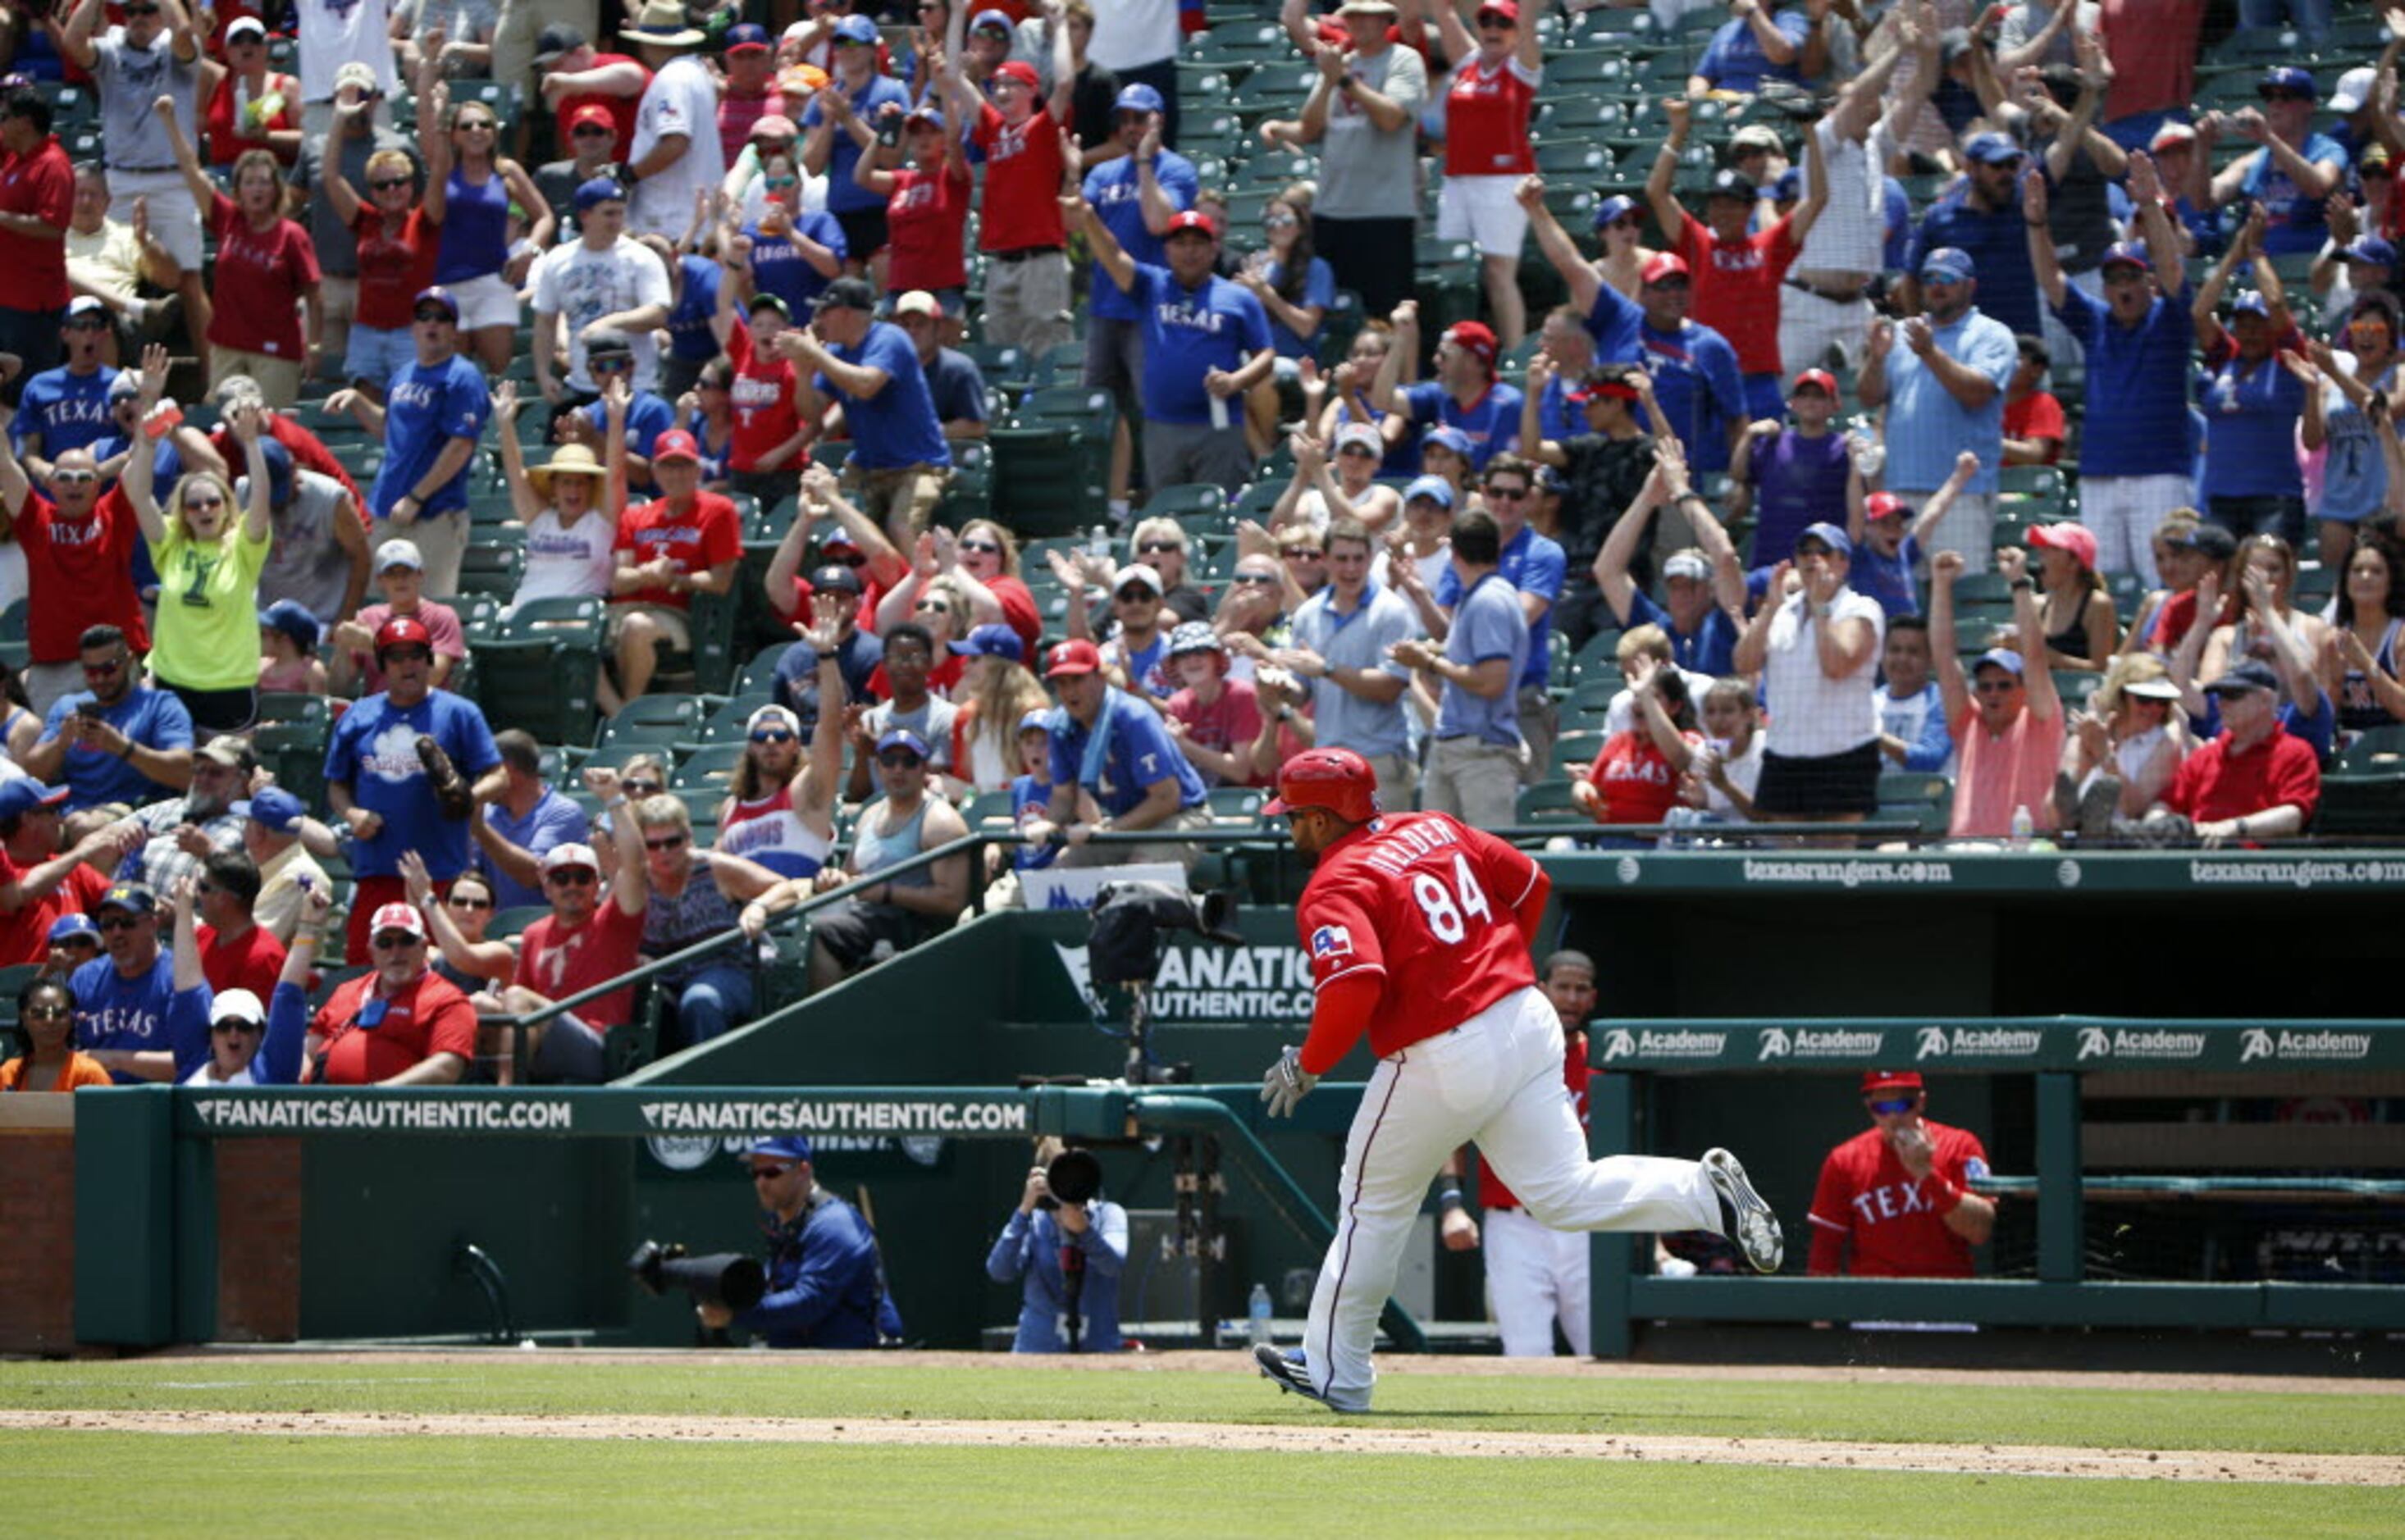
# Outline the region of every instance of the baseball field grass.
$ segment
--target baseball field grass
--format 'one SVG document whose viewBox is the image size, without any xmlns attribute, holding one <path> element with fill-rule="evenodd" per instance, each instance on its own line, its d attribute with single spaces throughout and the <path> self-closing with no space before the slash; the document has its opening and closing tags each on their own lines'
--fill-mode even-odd
<svg viewBox="0 0 2405 1540">
<path fill-rule="evenodd" d="M 1094 1370 L 983 1358 L 886 1364 L 868 1357 L 494 1352 L 414 1355 L 222 1354 L 0 1366 L 0 1439 L 13 1480 L 4 1511 L 9 1534 L 378 1534 L 446 1529 L 531 1534 L 704 1524 L 714 1533 L 893 1534 L 1393 1535 L 1557 1533 L 1677 1534 L 2399 1534 L 2404 1529 L 2405 1397 L 2384 1386 L 2298 1392 L 1910 1379 L 1519 1372 L 1462 1363 L 1385 1376 L 1375 1414 L 1344 1420 L 1269 1387 L 1234 1355 L 1178 1354 L 1175 1366 Z M 2064 1453 L 2117 1451 L 2117 1475 L 2015 1475 L 1997 1459 L 2025 1446 Z"/>
</svg>

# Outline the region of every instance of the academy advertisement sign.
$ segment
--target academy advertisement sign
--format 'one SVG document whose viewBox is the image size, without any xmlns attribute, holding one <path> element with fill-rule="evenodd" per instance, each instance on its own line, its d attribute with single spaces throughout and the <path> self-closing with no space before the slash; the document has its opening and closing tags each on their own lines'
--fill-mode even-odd
<svg viewBox="0 0 2405 1540">
<path fill-rule="evenodd" d="M 2298 1069 L 2334 1071 L 2405 1066 L 2405 1024 L 2320 1023 L 2288 1027 L 2202 1022 L 2151 1023 L 2066 1019 L 1941 1022 L 1906 1021 L 1748 1024 L 1720 1020 L 1598 1023 L 1590 1032 L 1596 1067 L 1624 1070 L 1845 1071 L 1908 1067 L 1933 1073 L 2009 1073 L 2048 1071 Z"/>
</svg>

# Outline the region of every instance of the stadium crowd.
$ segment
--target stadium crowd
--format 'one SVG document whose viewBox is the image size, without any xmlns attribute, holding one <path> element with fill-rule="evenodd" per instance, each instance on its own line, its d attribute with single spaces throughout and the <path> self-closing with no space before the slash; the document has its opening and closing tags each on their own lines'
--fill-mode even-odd
<svg viewBox="0 0 2405 1540">
<path fill-rule="evenodd" d="M 1193 859 L 1219 791 L 1259 788 L 1314 743 L 1367 755 L 1388 797 L 1491 825 L 1592 819 L 1606 845 L 1739 839 L 1742 826 L 1917 817 L 1931 838 L 2232 845 L 2315 832 L 2327 771 L 2350 777 L 2398 746 L 2400 595 L 2398 63 L 2405 14 L 2277 0 L 2012 4 L 1347 0 L 1333 8 L 1062 0 L 874 13 L 856 0 L 471 0 L 448 7 L 401 0 L 14 0 L 0 8 L 0 365 L 10 429 L 0 448 L 0 965 L 35 972 L 7 1085 L 140 1079 L 449 1083 L 509 1056 L 479 1020 L 536 1010 L 730 931 L 772 950 L 771 919 L 820 892 L 806 967 L 824 986 L 948 927 L 969 899 L 966 860 L 911 861 L 993 819 L 1029 835 L 990 872 Z M 748 1020 L 759 971 L 724 949 L 654 980 L 682 1042 Z M 541 1079 L 601 1079 L 635 992 L 619 988 L 552 1019 L 527 1049 Z M 1095 471 L 1065 509 L 1020 492 L 1066 452 Z M 539 690 L 504 663 L 530 648 L 574 661 Z"/>
</svg>

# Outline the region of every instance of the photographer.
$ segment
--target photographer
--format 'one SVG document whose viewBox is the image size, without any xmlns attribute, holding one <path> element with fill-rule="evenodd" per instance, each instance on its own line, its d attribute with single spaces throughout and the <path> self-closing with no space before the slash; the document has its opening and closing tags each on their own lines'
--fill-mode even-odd
<svg viewBox="0 0 2405 1540">
<path fill-rule="evenodd" d="M 721 1329 L 734 1324 L 774 1348 L 860 1349 L 879 1347 L 881 1338 L 899 1338 L 904 1327 L 886 1292 L 873 1233 L 854 1207 L 815 1183 L 810 1141 L 799 1134 L 755 1141 L 749 1154 L 751 1175 L 767 1213 L 768 1293 L 754 1307 L 738 1312 L 723 1304 L 698 1303 L 696 1310 L 704 1327 Z"/>
<path fill-rule="evenodd" d="M 1014 1352 L 1121 1351 L 1118 1293 L 1129 1244 L 1126 1210 L 1092 1192 L 1081 1202 L 1054 1195 L 1050 1174 L 1064 1155 L 1075 1157 L 1062 1178 L 1064 1192 L 1080 1177 L 1099 1183 L 1099 1169 L 1084 1151 L 1067 1152 L 1059 1138 L 1048 1136 L 1036 1141 L 1035 1157 L 1019 1204 L 989 1254 L 986 1270 L 996 1282 L 1022 1281 L 1022 1298 Z M 1076 1328 L 1072 1344 L 1069 1272 L 1080 1277 L 1076 1292 Z"/>
</svg>

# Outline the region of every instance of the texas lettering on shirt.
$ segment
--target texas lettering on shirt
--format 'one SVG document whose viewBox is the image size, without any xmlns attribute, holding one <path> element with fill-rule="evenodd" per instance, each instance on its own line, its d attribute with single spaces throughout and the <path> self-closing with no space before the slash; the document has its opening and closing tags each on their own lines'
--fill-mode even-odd
<svg viewBox="0 0 2405 1540">
<path fill-rule="evenodd" d="M 431 409 L 441 407 L 448 381 L 439 377 L 431 382 L 408 377 L 392 387 L 387 403 L 387 413 L 405 408 Z M 483 419 L 471 407 L 463 406 L 457 419 L 444 430 L 451 436 L 473 438 L 482 434 Z"/>
</svg>

